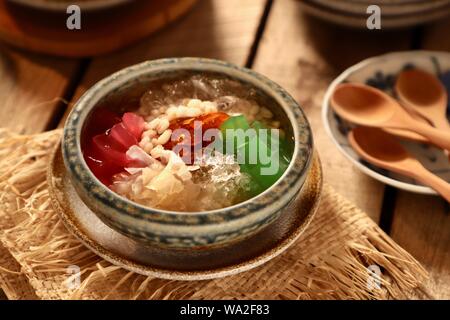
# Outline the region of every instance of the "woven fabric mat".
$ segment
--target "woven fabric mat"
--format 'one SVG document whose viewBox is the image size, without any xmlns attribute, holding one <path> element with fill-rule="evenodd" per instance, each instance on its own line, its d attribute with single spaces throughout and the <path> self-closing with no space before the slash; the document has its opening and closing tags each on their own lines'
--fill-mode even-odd
<svg viewBox="0 0 450 320">
<path fill-rule="evenodd" d="M 110 264 L 87 249 L 67 231 L 51 206 L 46 179 L 46 170 L 52 150 L 60 140 L 61 131 L 57 130 L 30 136 L 15 135 L 5 130 L 0 131 L 0 286 L 10 299 L 379 299 L 432 298 L 423 285 L 428 276 L 423 267 L 410 255 L 385 234 L 366 214 L 344 199 L 329 186 L 325 185 L 320 206 L 316 215 L 304 234 L 286 252 L 264 265 L 249 271 L 222 279 L 189 282 L 164 280 L 140 275 Z M 68 272 L 68 267 L 74 265 L 80 268 L 81 275 L 80 286 L 74 286 L 75 275 Z M 381 278 L 376 278 L 370 270 L 375 265 L 381 269 Z"/>
</svg>

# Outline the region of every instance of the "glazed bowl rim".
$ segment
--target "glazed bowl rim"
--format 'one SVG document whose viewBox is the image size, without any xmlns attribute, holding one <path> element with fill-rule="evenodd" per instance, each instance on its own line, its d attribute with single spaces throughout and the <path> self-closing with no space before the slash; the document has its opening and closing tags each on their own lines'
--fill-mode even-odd
<svg viewBox="0 0 450 320">
<path fill-rule="evenodd" d="M 243 207 L 269 193 L 289 175 L 294 174 L 293 170 L 294 162 L 299 159 L 301 146 L 298 138 L 300 127 L 298 117 L 300 117 L 306 130 L 307 135 L 303 150 L 306 151 L 306 158 L 301 169 L 294 178 L 294 182 L 285 188 L 284 192 L 277 195 L 277 199 L 286 197 L 288 189 L 296 187 L 295 193 L 279 206 L 279 210 L 292 199 L 302 186 L 311 165 L 313 153 L 313 139 L 311 127 L 304 112 L 297 102 L 280 86 L 266 77 L 250 69 L 220 60 L 206 58 L 186 57 L 150 60 L 124 68 L 100 80 L 86 91 L 75 104 L 68 117 L 64 129 L 62 143 L 64 164 L 71 175 L 78 174 L 77 170 L 70 166 L 74 161 L 67 145 L 71 138 L 75 138 L 76 150 L 76 157 L 75 162 L 79 162 L 83 172 L 95 186 L 93 195 L 100 201 L 99 195 L 95 190 L 99 188 L 111 197 L 140 210 L 145 214 L 162 214 L 174 216 L 198 216 L 219 214 L 224 212 Z M 109 84 L 114 85 L 114 90 L 130 80 L 157 72 L 159 67 L 163 71 L 165 67 L 173 67 L 169 71 L 185 70 L 190 71 L 208 71 L 226 75 L 254 86 L 269 96 L 273 98 L 286 115 L 293 131 L 294 141 L 294 149 L 291 161 L 288 167 L 281 177 L 270 187 L 259 194 L 244 201 L 228 207 L 213 210 L 192 212 L 175 211 L 152 208 L 138 203 L 116 193 L 99 181 L 88 167 L 81 150 L 81 132 L 86 119 L 101 99 L 111 93 L 111 89 L 102 88 Z M 75 129 L 69 129 L 71 121 L 76 120 L 81 116 L 85 117 L 78 122 Z M 207 66 L 212 69 L 201 68 Z M 123 208 L 114 206 L 119 210 Z"/>
</svg>

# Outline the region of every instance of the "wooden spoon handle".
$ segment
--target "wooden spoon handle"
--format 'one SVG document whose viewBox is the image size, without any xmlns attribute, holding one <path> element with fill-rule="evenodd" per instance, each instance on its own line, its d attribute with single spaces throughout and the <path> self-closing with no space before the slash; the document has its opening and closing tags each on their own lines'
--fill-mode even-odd
<svg viewBox="0 0 450 320">
<path fill-rule="evenodd" d="M 450 134 L 450 124 L 446 117 L 440 117 L 433 120 L 434 124 L 438 129 L 439 129 Z"/>
<path fill-rule="evenodd" d="M 450 134 L 448 131 L 444 131 L 419 122 L 412 119 L 409 121 L 411 125 L 411 130 L 427 138 L 434 144 L 446 150 L 450 150 Z"/>
<path fill-rule="evenodd" d="M 450 184 L 444 180 L 434 174 L 423 167 L 420 168 L 422 169 L 415 172 L 416 179 L 432 188 L 433 189 L 441 195 L 446 201 L 450 203 Z"/>
</svg>

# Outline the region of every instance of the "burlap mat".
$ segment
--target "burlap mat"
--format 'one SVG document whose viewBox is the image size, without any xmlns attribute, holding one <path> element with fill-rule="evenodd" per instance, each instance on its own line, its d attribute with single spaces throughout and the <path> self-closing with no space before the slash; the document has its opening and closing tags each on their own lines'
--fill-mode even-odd
<svg viewBox="0 0 450 320">
<path fill-rule="evenodd" d="M 10 299 L 245 299 L 381 299 L 419 297 L 430 297 L 422 285 L 428 274 L 417 261 L 384 233 L 368 216 L 340 196 L 329 186 L 325 186 L 320 207 L 309 227 L 297 242 L 283 254 L 264 265 L 253 270 L 223 279 L 189 282 L 163 280 L 139 275 L 108 263 L 91 252 L 66 230 L 51 206 L 45 177 L 51 151 L 59 141 L 61 134 L 60 130 L 29 136 L 14 135 L 4 130 L 0 132 L 0 242 L 0 286 Z M 78 265 L 81 271 L 81 286 L 73 286 L 74 277 L 67 272 L 70 265 Z M 381 279 L 376 279 L 367 268 L 372 265 L 380 266 L 382 274 Z"/>
</svg>

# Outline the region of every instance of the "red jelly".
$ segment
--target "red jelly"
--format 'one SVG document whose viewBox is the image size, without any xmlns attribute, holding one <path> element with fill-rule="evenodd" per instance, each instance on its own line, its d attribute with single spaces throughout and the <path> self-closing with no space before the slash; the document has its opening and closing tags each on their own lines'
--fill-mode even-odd
<svg viewBox="0 0 450 320">
<path fill-rule="evenodd" d="M 106 109 L 100 109 L 93 114 L 86 127 L 83 148 L 84 157 L 87 164 L 95 176 L 106 185 L 110 185 L 114 175 L 124 171 L 124 168 L 131 164 L 126 155 L 127 150 L 132 146 L 137 144 L 143 132 L 145 123 L 143 118 L 133 113 L 125 113 L 121 119 L 118 115 Z"/>
<path fill-rule="evenodd" d="M 136 145 L 138 142 L 137 138 L 129 131 L 128 130 L 123 123 L 124 122 L 120 122 L 112 127 L 108 135 L 110 138 L 112 140 L 120 146 L 125 151 L 129 149 L 132 145 Z"/>
<path fill-rule="evenodd" d="M 144 119 L 140 116 L 136 114 L 131 112 L 128 112 L 123 115 L 122 120 L 124 125 L 128 130 L 131 134 L 133 134 L 135 138 L 139 140 L 144 130 L 145 123 Z"/>
</svg>

